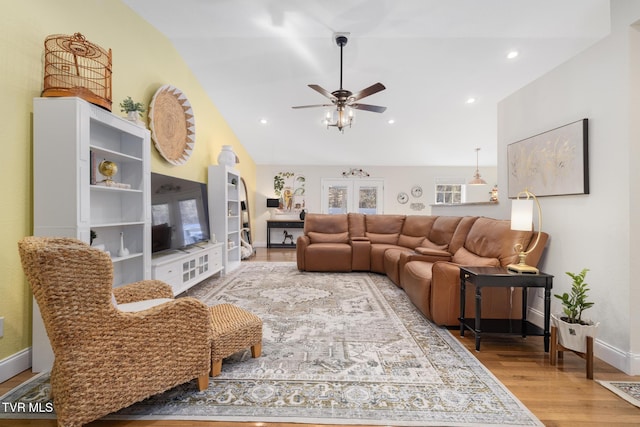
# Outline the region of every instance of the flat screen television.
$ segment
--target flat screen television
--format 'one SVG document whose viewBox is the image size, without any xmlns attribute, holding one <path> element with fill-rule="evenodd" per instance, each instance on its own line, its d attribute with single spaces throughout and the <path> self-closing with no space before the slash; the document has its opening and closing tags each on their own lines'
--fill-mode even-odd
<svg viewBox="0 0 640 427">
<path fill-rule="evenodd" d="M 210 239 L 210 233 L 207 190 L 207 184 L 151 172 L 152 233 L 152 252 L 181 249 Z"/>
</svg>

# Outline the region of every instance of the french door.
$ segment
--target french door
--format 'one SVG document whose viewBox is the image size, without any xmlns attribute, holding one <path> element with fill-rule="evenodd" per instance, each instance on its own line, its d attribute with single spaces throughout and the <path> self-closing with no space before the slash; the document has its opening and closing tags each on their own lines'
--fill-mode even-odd
<svg viewBox="0 0 640 427">
<path fill-rule="evenodd" d="M 321 212 L 329 214 L 340 214 L 352 212 L 356 213 L 373 214 L 382 214 L 384 210 L 384 180 L 380 179 L 356 179 L 347 178 L 343 179 L 322 179 L 322 192 L 321 190 L 322 203 Z"/>
</svg>

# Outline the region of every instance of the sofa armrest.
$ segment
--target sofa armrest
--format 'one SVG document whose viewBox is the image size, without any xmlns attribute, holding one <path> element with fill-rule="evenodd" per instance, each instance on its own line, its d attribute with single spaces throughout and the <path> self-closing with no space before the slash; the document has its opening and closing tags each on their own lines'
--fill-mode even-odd
<svg viewBox="0 0 640 427">
<path fill-rule="evenodd" d="M 122 304 L 127 303 L 145 300 L 163 298 L 173 298 L 174 296 L 171 286 L 164 282 L 157 280 L 143 280 L 119 287 L 113 289 L 113 294 L 118 304 Z"/>
<path fill-rule="evenodd" d="M 296 256 L 297 266 L 300 271 L 305 271 L 305 259 L 306 249 L 311 243 L 309 236 L 305 235 L 302 235 L 297 238 L 296 247 Z"/>
<path fill-rule="evenodd" d="M 432 269 L 431 291 L 432 295 L 431 302 L 431 312 L 434 322 L 439 325 L 451 326 L 455 326 L 459 325 L 460 306 L 460 268 L 458 264 L 440 261 L 433 264 Z"/>
<path fill-rule="evenodd" d="M 451 261 L 451 254 L 445 251 L 429 248 L 420 247 L 415 249 L 416 252 L 412 253 L 406 252 L 401 253 L 398 263 L 398 271 L 404 270 L 406 264 L 411 261 L 421 261 L 430 263 L 434 263 L 440 261 Z M 424 254 L 418 253 L 417 250 L 419 249 L 423 250 Z"/>
<path fill-rule="evenodd" d="M 452 255 L 447 251 L 445 250 L 426 247 L 418 247 L 413 250 L 419 255 L 431 257 L 430 262 L 434 262 L 439 260 L 448 261 L 450 260 Z"/>
<path fill-rule="evenodd" d="M 350 240 L 352 248 L 352 270 L 363 271 L 369 271 L 371 263 L 371 244 L 368 238 L 364 237 L 355 237 Z"/>
</svg>

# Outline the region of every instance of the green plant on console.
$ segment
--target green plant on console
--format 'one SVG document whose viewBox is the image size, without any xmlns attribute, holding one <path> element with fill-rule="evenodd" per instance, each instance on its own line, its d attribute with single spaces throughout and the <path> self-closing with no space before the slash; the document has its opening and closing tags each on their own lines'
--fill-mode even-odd
<svg viewBox="0 0 640 427">
<path fill-rule="evenodd" d="M 121 111 L 126 113 L 133 112 L 137 112 L 141 116 L 142 114 L 145 110 L 144 104 L 143 104 L 139 102 L 134 102 L 130 96 L 124 100 L 120 103 Z"/>
<path fill-rule="evenodd" d="M 585 268 L 579 273 L 566 272 L 567 275 L 572 278 L 573 281 L 570 293 L 556 294 L 554 296 L 562 301 L 563 311 L 566 316 L 561 318 L 561 319 L 569 323 L 586 325 L 591 323 L 581 320 L 582 312 L 585 310 L 593 306 L 594 302 L 587 301 L 588 296 L 589 286 L 585 281 L 585 276 L 589 270 Z"/>
</svg>

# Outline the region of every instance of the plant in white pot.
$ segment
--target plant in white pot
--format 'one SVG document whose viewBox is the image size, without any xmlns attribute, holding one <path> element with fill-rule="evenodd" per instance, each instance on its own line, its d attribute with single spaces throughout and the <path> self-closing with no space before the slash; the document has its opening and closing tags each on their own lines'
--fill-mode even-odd
<svg viewBox="0 0 640 427">
<path fill-rule="evenodd" d="M 138 102 L 134 102 L 130 96 L 129 96 L 120 103 L 121 111 L 127 113 L 127 119 L 137 124 L 144 124 L 140 119 L 142 116 L 142 114 L 145 110 L 144 104 Z"/>
<path fill-rule="evenodd" d="M 589 270 L 585 268 L 579 273 L 565 272 L 572 280 L 572 285 L 570 293 L 556 294 L 554 296 L 562 301 L 564 315 L 552 315 L 554 324 L 558 329 L 558 341 L 562 347 L 582 353 L 586 352 L 586 336 L 595 337 L 599 323 L 595 323 L 590 320 L 583 320 L 582 315 L 583 311 L 593 306 L 594 302 L 588 301 L 589 286 L 585 280 L 586 275 Z"/>
</svg>

